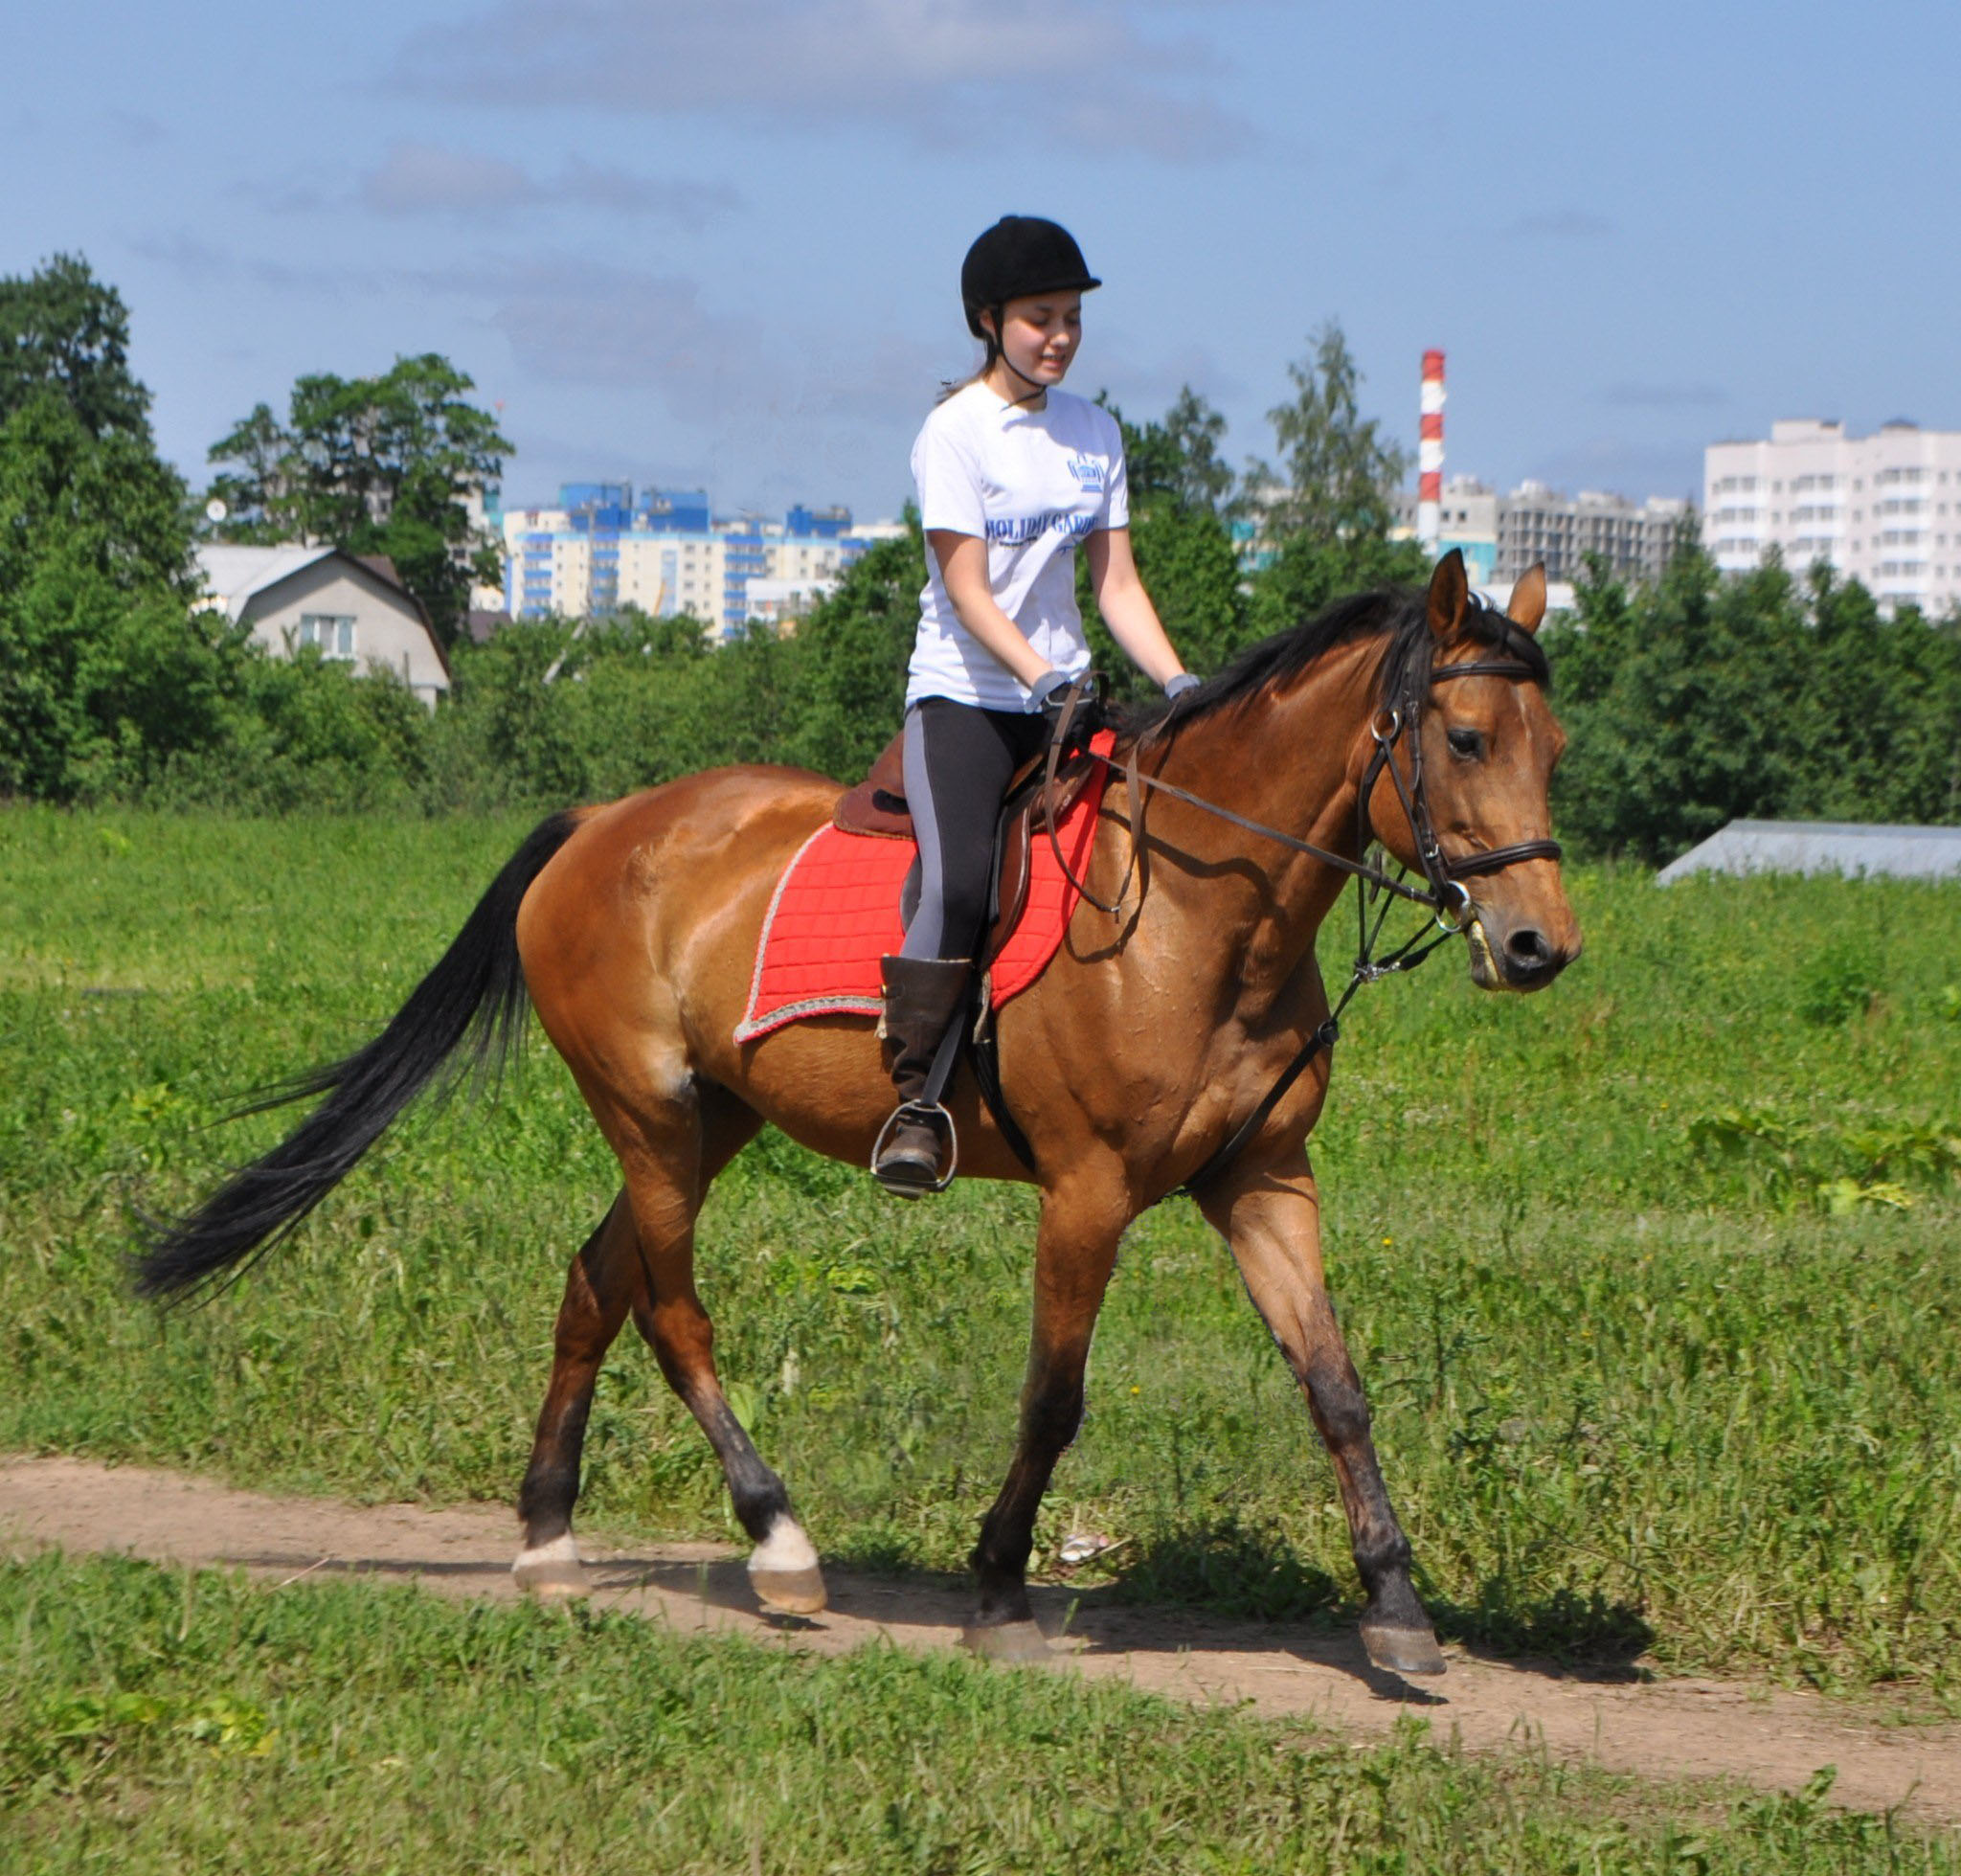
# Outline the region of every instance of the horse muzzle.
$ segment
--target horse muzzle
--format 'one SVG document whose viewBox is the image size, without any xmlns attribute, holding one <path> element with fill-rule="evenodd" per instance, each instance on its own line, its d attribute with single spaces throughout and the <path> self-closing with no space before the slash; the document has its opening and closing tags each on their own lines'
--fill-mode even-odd
<svg viewBox="0 0 1961 1876">
<path fill-rule="evenodd" d="M 1478 988 L 1523 993 L 1545 987 L 1581 954 L 1581 937 L 1568 912 L 1562 921 L 1564 932 L 1554 932 L 1528 916 L 1513 916 L 1474 902 L 1466 911 L 1463 927 L 1470 953 L 1470 972 Z"/>
</svg>

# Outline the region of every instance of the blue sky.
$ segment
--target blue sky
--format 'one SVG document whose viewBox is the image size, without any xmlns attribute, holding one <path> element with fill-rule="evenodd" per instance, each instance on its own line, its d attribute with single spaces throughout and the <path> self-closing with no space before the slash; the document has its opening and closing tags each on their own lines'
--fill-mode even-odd
<svg viewBox="0 0 1961 1876">
<path fill-rule="evenodd" d="M 1347 6 L 1157 0 L 359 0 L 303 10 L 212 0 L 171 9 L 75 0 L 11 14 L 0 82 L 6 272 L 78 250 L 124 294 L 163 449 L 198 482 L 209 443 L 261 398 L 280 406 L 300 373 L 380 371 L 399 352 L 443 351 L 470 373 L 515 442 L 506 499 L 544 500 L 562 477 L 710 486 L 719 509 L 845 499 L 863 515 L 893 512 L 909 491 L 907 449 L 938 381 L 970 365 L 956 283 L 967 241 L 1001 212 L 1048 213 L 1071 225 L 1103 279 L 1071 386 L 1152 417 L 1188 381 L 1227 413 L 1234 459 L 1271 449 L 1264 416 L 1319 322 L 1340 319 L 1365 371 L 1364 403 L 1413 445 L 1420 350 L 1448 350 L 1450 469 L 1649 494 L 1698 489 L 1702 443 L 1799 414 L 1961 427 L 1955 354 L 1961 140 L 1950 112 L 1961 16 L 1951 5 Z"/>
</svg>

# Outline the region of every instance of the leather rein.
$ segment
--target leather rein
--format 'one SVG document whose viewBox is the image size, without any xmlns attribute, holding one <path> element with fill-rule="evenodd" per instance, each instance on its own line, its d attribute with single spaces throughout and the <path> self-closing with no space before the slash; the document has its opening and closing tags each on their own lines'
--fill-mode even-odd
<svg viewBox="0 0 1961 1876">
<path fill-rule="evenodd" d="M 1093 677 L 1072 687 L 1049 742 L 1044 775 L 1044 819 L 1054 857 L 1065 877 L 1091 905 L 1118 917 L 1142 847 L 1145 790 L 1167 795 L 1226 822 L 1358 878 L 1359 953 L 1348 983 L 1326 1020 L 1315 1029 L 1256 1106 L 1182 1187 L 1194 1193 L 1221 1174 L 1265 1125 L 1284 1096 L 1318 1055 L 1338 1040 L 1340 1018 L 1362 984 L 1414 968 L 1462 929 L 1471 895 L 1461 882 L 1528 861 L 1563 858 L 1561 843 L 1545 837 L 1448 857 L 1434 829 L 1424 786 L 1421 718 L 1428 691 L 1438 683 L 1476 675 L 1536 683 L 1543 671 L 1521 656 L 1478 659 L 1412 674 L 1399 700 L 1369 724 L 1374 746 L 1360 786 L 1357 814 L 1358 845 L 1364 854 L 1372 843 L 1369 803 L 1380 778 L 1387 773 L 1411 831 L 1427 890 L 1409 884 L 1408 876 L 1325 848 L 1251 819 L 1141 770 L 1135 739 L 1122 765 L 1136 822 L 1124 873 L 1114 901 L 1103 902 L 1072 872 L 1061 848 L 1052 803 L 1054 782 L 1080 709 L 1094 694 Z M 1431 913 L 1438 931 L 1425 927 L 1386 955 L 1374 955 L 1384 923 L 1396 898 L 1423 906 Z M 1393 757 L 1407 730 L 1409 780 Z M 1111 757 L 1086 749 L 1084 754 L 1116 773 L 1120 765 Z M 1513 627 L 1508 620 L 1498 648 L 1507 650 Z"/>
</svg>

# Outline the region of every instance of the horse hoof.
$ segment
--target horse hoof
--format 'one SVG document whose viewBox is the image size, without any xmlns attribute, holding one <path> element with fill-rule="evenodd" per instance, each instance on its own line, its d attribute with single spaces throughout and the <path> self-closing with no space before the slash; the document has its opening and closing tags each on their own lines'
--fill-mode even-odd
<svg viewBox="0 0 1961 1876">
<path fill-rule="evenodd" d="M 512 1566 L 512 1575 L 521 1591 L 543 1601 L 582 1597 L 590 1593 L 590 1584 L 571 1534 L 565 1532 L 547 1544 L 523 1550 Z"/>
<path fill-rule="evenodd" d="M 1400 1676 L 1441 1677 L 1447 1670 L 1447 1662 L 1431 1629 L 1383 1625 L 1364 1625 L 1360 1633 L 1367 1655 L 1376 1667 Z"/>
<path fill-rule="evenodd" d="M 758 1570 L 751 1566 L 750 1576 L 755 1594 L 767 1613 L 805 1616 L 817 1614 L 827 1606 L 827 1593 L 821 1569 L 814 1567 L 789 1571 Z"/>
<path fill-rule="evenodd" d="M 827 1596 L 817 1552 L 797 1522 L 788 1515 L 778 1514 L 762 1542 L 752 1551 L 747 1567 L 753 1587 L 760 1602 L 772 1613 L 802 1616 L 815 1614 L 826 1607 Z"/>
<path fill-rule="evenodd" d="M 1008 1664 L 1031 1664 L 1051 1662 L 1054 1656 L 1046 1639 L 1032 1618 L 1002 1623 L 969 1625 L 962 1630 L 961 1640 L 963 1646 L 981 1659 Z"/>
</svg>

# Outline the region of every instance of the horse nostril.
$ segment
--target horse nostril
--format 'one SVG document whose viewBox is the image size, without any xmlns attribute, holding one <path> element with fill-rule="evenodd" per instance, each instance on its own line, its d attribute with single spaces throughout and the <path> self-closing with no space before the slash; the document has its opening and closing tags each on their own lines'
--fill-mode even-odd
<svg viewBox="0 0 1961 1876">
<path fill-rule="evenodd" d="M 1551 961 L 1551 949 L 1544 935 L 1536 929 L 1527 927 L 1515 930 L 1505 939 L 1505 950 L 1508 958 L 1516 964 L 1528 969 L 1542 968 Z"/>
</svg>

